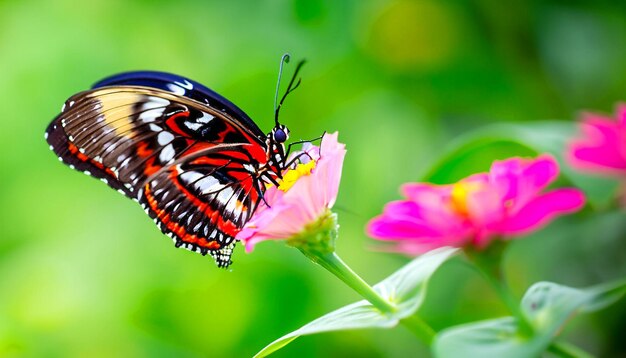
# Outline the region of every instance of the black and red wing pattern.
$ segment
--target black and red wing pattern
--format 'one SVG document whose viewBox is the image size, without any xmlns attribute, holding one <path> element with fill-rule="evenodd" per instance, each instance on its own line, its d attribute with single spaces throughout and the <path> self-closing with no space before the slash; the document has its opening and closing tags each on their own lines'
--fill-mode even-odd
<svg viewBox="0 0 626 358">
<path fill-rule="evenodd" d="M 140 202 L 164 233 L 172 237 L 178 246 L 213 256 L 221 267 L 229 266 L 235 235 L 245 223 L 258 202 L 260 186 L 254 181 L 254 173 L 267 159 L 263 133 L 255 126 L 251 127 L 222 111 L 190 98 L 156 88 L 137 86 L 107 86 L 77 94 L 66 101 L 61 114 L 51 123 L 46 132 L 47 140 L 59 159 L 73 168 L 100 179 L 123 194 Z"/>
</svg>

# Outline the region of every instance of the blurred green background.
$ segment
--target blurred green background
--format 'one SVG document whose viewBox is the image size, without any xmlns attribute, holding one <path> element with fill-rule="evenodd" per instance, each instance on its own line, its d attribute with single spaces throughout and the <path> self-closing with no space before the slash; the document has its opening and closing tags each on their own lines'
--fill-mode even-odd
<svg viewBox="0 0 626 358">
<path fill-rule="evenodd" d="M 281 115 L 293 138 L 313 138 L 325 131 L 338 131 L 348 150 L 337 208 L 342 228 L 337 252 L 370 283 L 377 282 L 409 260 L 404 256 L 375 251 L 376 244 L 362 233 L 365 222 L 380 212 L 385 202 L 399 198 L 398 185 L 423 177 L 455 138 L 489 124 L 514 121 L 529 125 L 544 118 L 572 122 L 582 108 L 612 113 L 615 101 L 626 100 L 626 7 L 624 1 L 434 1 L 345 1 L 317 0 L 212 2 L 206 1 L 0 1 L 0 356 L 179 356 L 251 356 L 272 340 L 331 310 L 359 299 L 355 293 L 296 251 L 276 242 L 260 244 L 251 255 L 238 248 L 231 271 L 217 269 L 211 259 L 173 247 L 137 205 L 100 183 L 60 164 L 43 139 L 43 131 L 68 97 L 104 77 L 122 71 L 146 69 L 174 72 L 204 83 L 242 107 L 265 131 L 272 127 L 272 105 L 279 57 L 285 52 L 309 61 L 303 70 L 301 87 L 289 98 Z M 626 276 L 626 215 L 601 207 L 558 220 L 543 231 L 513 243 L 505 261 L 514 290 L 520 296 L 531 283 L 544 279 L 574 286 L 584 286 Z M 449 262 L 435 275 L 422 314 L 436 328 L 507 314 L 489 287 L 459 259 Z M 405 357 L 428 353 L 403 327 L 390 330 L 357 331 L 300 338 L 275 356 L 324 356 Z M 595 353 L 608 356 L 625 356 L 626 305 L 622 302 L 599 314 L 577 318 L 564 333 L 568 339 Z M 476 170 L 487 170 L 492 159 L 529 153 L 514 145 L 493 146 L 436 175 L 440 182 L 453 181 Z M 597 188 L 607 181 L 589 179 Z"/>
</svg>

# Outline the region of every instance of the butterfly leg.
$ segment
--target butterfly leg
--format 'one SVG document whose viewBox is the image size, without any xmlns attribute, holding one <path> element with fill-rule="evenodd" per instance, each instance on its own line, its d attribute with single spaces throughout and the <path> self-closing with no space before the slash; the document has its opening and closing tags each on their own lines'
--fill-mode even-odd
<svg viewBox="0 0 626 358">
<path fill-rule="evenodd" d="M 310 143 L 318 140 L 322 140 L 324 135 L 326 134 L 326 131 L 324 131 L 324 132 L 321 136 L 308 140 L 302 140 L 290 143 L 287 147 L 287 149 L 285 157 L 288 157 L 291 151 L 292 147 L 292 146 L 305 143 Z"/>
</svg>

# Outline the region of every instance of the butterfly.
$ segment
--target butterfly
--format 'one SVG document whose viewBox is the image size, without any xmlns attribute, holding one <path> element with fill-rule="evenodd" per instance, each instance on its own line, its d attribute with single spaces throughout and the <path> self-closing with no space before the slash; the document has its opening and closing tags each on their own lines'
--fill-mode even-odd
<svg viewBox="0 0 626 358">
<path fill-rule="evenodd" d="M 45 137 L 52 151 L 69 167 L 99 179 L 107 185 L 139 203 L 160 229 L 173 240 L 176 246 L 213 257 L 219 267 L 227 267 L 232 263 L 231 255 L 236 242 L 236 235 L 250 218 L 261 201 L 267 184 L 278 185 L 283 170 L 288 166 L 285 146 L 289 133 L 288 128 L 278 122 L 278 113 L 286 96 L 300 84 L 300 80 L 293 84 L 304 61 L 298 64 L 287 90 L 275 111 L 276 126 L 267 134 L 263 133 L 250 117 L 235 105 L 209 88 L 187 78 L 169 73 L 145 71 L 123 73 L 103 79 L 88 90 L 74 95 L 66 101 L 60 113 L 48 126 Z M 281 61 L 281 74 L 283 65 L 290 59 L 286 54 Z"/>
</svg>

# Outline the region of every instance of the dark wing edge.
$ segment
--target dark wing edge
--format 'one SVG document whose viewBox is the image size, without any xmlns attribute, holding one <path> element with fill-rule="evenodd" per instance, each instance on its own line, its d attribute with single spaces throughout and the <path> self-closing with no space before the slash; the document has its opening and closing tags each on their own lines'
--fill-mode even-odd
<svg viewBox="0 0 626 358">
<path fill-rule="evenodd" d="M 69 136 L 64 130 L 63 113 L 61 113 L 50 123 L 46 129 L 44 136 L 49 145 L 49 149 L 52 150 L 60 161 L 68 166 L 72 169 L 82 172 L 89 176 L 99 179 L 115 190 L 130 198 L 134 198 L 134 193 L 126 187 L 116 177 L 110 168 L 106 168 L 103 163 L 91 158 L 82 151 L 71 141 Z M 71 103 L 75 103 L 74 99 L 82 94 L 78 94 L 67 100 L 64 105 L 62 111 Z"/>
</svg>

